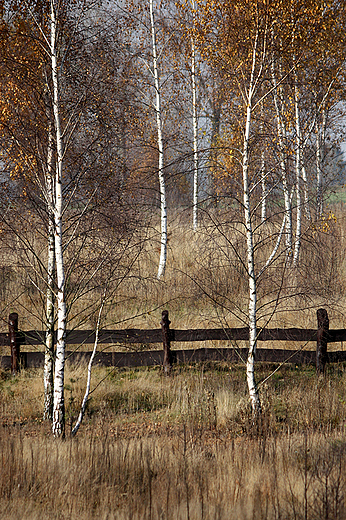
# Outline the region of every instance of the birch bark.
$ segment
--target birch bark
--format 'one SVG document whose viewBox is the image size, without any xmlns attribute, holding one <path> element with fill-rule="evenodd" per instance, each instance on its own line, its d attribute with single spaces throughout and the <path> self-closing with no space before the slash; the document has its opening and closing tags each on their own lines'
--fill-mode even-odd
<svg viewBox="0 0 346 520">
<path fill-rule="evenodd" d="M 267 218 L 267 202 L 268 190 L 266 177 L 265 164 L 265 150 L 263 146 L 261 153 L 261 169 L 260 173 L 261 181 L 261 223 L 264 224 Z M 263 127 L 263 120 L 260 125 L 261 136 L 263 136 L 264 129 Z M 261 115 L 262 121 L 263 119 L 263 102 L 261 105 Z"/>
<path fill-rule="evenodd" d="M 296 137 L 296 159 L 295 163 L 296 175 L 296 202 L 297 206 L 296 215 L 296 230 L 294 251 L 293 258 L 293 264 L 296 268 L 299 262 L 299 258 L 301 241 L 301 221 L 302 215 L 301 192 L 300 184 L 301 172 L 301 131 L 300 122 L 299 99 L 299 95 L 297 83 L 297 76 L 295 72 L 294 77 L 295 82 L 294 89 L 295 115 Z"/>
<path fill-rule="evenodd" d="M 155 106 L 157 129 L 158 164 L 158 170 L 160 194 L 161 231 L 160 250 L 160 257 L 157 278 L 160 279 L 164 276 L 167 258 L 167 214 L 166 191 L 166 186 L 164 172 L 164 151 L 162 131 L 161 91 L 159 76 L 156 39 L 156 32 L 154 16 L 153 0 L 150 0 L 150 16 L 152 43 L 153 74 L 154 78 L 155 94 Z"/>
<path fill-rule="evenodd" d="M 272 60 L 271 75 L 274 89 L 273 92 L 274 104 L 275 106 L 277 123 L 277 127 L 279 146 L 280 165 L 282 184 L 283 188 L 284 202 L 285 218 L 286 222 L 285 227 L 285 237 L 287 254 L 288 258 L 292 252 L 292 244 L 293 240 L 292 233 L 292 206 L 287 177 L 285 154 L 285 134 L 286 136 L 285 128 L 282 116 L 282 106 L 280 106 L 278 91 L 277 81 L 275 73 L 274 58 Z"/>
<path fill-rule="evenodd" d="M 252 110 L 251 103 L 251 89 L 249 95 L 246 118 L 246 123 L 243 147 L 243 162 L 242 166 L 243 178 L 243 192 L 244 210 L 247 245 L 247 259 L 249 290 L 249 304 L 248 308 L 249 320 L 249 348 L 247 362 L 247 381 L 252 410 L 254 416 L 258 416 L 261 412 L 261 407 L 256 383 L 254 373 L 254 365 L 257 342 L 257 293 L 256 280 L 254 266 L 254 255 L 253 234 L 251 218 L 248 171 L 249 167 L 249 142 Z"/>
<path fill-rule="evenodd" d="M 191 40 L 191 70 L 192 92 L 192 109 L 193 131 L 193 165 L 194 163 L 193 174 L 193 229 L 196 230 L 198 226 L 198 130 L 197 107 L 197 97 L 196 78 L 196 74 L 195 67 L 196 69 L 195 56 L 195 45 L 193 37 Z"/>
<path fill-rule="evenodd" d="M 48 250 L 47 273 L 46 311 L 46 332 L 45 351 L 44 374 L 44 413 L 43 418 L 46 420 L 52 420 L 53 412 L 53 381 L 54 359 L 54 284 L 55 258 L 55 231 L 53 210 L 54 204 L 54 199 L 53 188 L 54 190 L 53 175 L 54 158 L 53 151 L 53 125 L 50 124 L 49 129 L 47 162 L 46 183 L 48 215 Z"/>
<path fill-rule="evenodd" d="M 252 67 L 247 97 L 246 117 L 242 159 L 243 193 L 244 215 L 246 232 L 247 252 L 247 261 L 249 292 L 248 314 L 249 324 L 249 348 L 247 360 L 247 381 L 250 400 L 254 419 L 261 414 L 261 406 L 257 386 L 255 381 L 254 366 L 257 343 L 257 283 L 256 285 L 253 233 L 251 217 L 249 178 L 249 145 L 252 115 L 252 103 L 255 86 L 255 70 L 257 57 L 258 33 L 257 33 L 253 50 Z"/>
<path fill-rule="evenodd" d="M 54 386 L 53 425 L 52 426 L 53 434 L 57 437 L 64 436 L 65 430 L 64 376 L 65 360 L 66 307 L 65 300 L 65 278 L 63 258 L 62 237 L 62 215 L 63 201 L 62 184 L 63 162 L 63 144 L 61 130 L 59 99 L 59 79 L 56 48 L 57 38 L 57 7 L 53 0 L 51 0 L 51 16 L 50 20 L 51 40 L 50 50 L 51 54 L 52 81 L 53 89 L 53 109 L 55 130 L 56 150 L 55 200 L 54 213 L 55 239 L 55 254 L 57 281 L 57 340 L 55 365 Z"/>
<path fill-rule="evenodd" d="M 316 163 L 317 185 L 317 199 L 316 218 L 319 219 L 323 216 L 323 204 L 322 181 L 323 177 L 322 166 L 323 156 L 322 152 L 325 139 L 326 119 L 326 115 L 324 105 L 322 108 L 322 121 L 319 126 L 319 119 L 320 118 L 316 117 L 315 129 L 316 139 Z"/>
<path fill-rule="evenodd" d="M 303 184 L 304 204 L 305 214 L 308 219 L 311 220 L 310 204 L 309 199 L 307 175 L 306 169 L 303 157 L 302 160 L 302 168 L 301 166 Z"/>
<path fill-rule="evenodd" d="M 81 407 L 76 423 L 72 430 L 71 435 L 74 437 L 77 433 L 80 427 L 85 414 L 87 403 L 89 398 L 91 383 L 91 375 L 93 362 L 96 354 L 97 350 L 101 320 L 102 313 L 105 302 L 106 294 L 106 290 L 105 290 L 101 300 L 96 327 L 95 334 L 95 340 L 93 350 L 89 362 L 88 367 L 86 388 Z"/>
</svg>

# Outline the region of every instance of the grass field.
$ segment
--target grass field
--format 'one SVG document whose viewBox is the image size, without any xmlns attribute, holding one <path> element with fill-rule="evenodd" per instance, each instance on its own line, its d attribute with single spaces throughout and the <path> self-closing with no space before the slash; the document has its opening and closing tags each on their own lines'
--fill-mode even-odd
<svg viewBox="0 0 346 520">
<path fill-rule="evenodd" d="M 42 371 L 38 369 L 25 370 L 13 379 L 7 371 L 0 371 L 0 518 L 5 520 L 68 519 L 221 519 L 346 519 L 346 439 L 346 366 L 330 365 L 324 377 L 316 377 L 315 368 L 285 365 L 275 372 L 277 367 L 263 364 L 256 367 L 263 412 L 260 422 L 253 426 L 249 407 L 245 371 L 242 365 L 210 364 L 174 367 L 172 377 L 165 377 L 160 368 L 129 370 L 95 368 L 92 377 L 92 391 L 83 425 L 74 439 L 69 434 L 78 414 L 85 387 L 86 366 L 66 365 L 65 390 L 67 432 L 65 441 L 52 439 L 50 424 L 42 421 L 43 403 Z M 165 281 L 156 281 L 157 251 L 150 242 L 128 277 L 107 305 L 102 326 L 112 328 L 158 328 L 163 308 L 169 310 L 172 328 L 243 326 L 247 303 L 246 277 L 236 261 L 228 237 L 205 224 L 197 235 L 177 221 L 170 237 L 167 271 Z M 344 211 L 341 207 L 336 219 L 327 217 L 319 227 L 305 229 L 301 266 L 296 271 L 279 264 L 260 279 L 259 288 L 259 324 L 269 323 L 270 327 L 316 327 L 316 308 L 327 307 L 331 328 L 346 328 Z M 9 311 L 18 311 L 21 329 L 42 328 L 42 299 L 38 290 L 28 286 L 22 268 L 12 267 L 9 257 L 0 274 L 3 282 L 0 294 L 4 331 Z M 95 312 L 83 313 L 89 298 L 93 303 L 101 296 L 97 289 L 79 300 L 70 315 L 70 325 L 91 328 L 95 325 Z M 291 343 L 277 345 L 266 343 L 265 347 L 298 348 Z M 266 254 L 259 251 L 257 260 L 262 261 Z M 240 231 L 234 225 L 232 239 Z"/>
<path fill-rule="evenodd" d="M 51 438 L 50 426 L 41 420 L 42 402 L 42 373 L 38 370 L 28 370 L 13 379 L 3 372 L 0 383 L 1 436 L 0 519 L 75 519 L 80 518 L 123 519 L 187 519 L 298 519 L 345 519 L 346 465 L 346 367 L 331 365 L 325 378 L 317 378 L 313 367 L 284 367 L 270 378 L 261 388 L 263 415 L 261 423 L 254 429 L 248 407 L 246 383 L 243 366 L 212 365 L 176 368 L 171 378 L 165 377 L 160 369 L 117 370 L 95 369 L 93 377 L 93 391 L 83 426 L 76 437 L 58 441 Z M 84 389 L 85 366 L 68 367 L 66 378 L 67 426 L 73 425 Z M 274 367 L 262 365 L 256 370 L 259 382 L 270 375 Z"/>
</svg>

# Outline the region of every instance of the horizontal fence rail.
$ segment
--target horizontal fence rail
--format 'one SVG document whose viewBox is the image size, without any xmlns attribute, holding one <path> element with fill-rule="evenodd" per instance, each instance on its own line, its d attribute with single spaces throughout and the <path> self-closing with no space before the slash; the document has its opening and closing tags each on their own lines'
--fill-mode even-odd
<svg viewBox="0 0 346 520">
<path fill-rule="evenodd" d="M 168 373 L 173 363 L 186 363 L 212 361 L 243 362 L 247 357 L 247 349 L 234 347 L 224 348 L 202 348 L 190 350 L 171 350 L 171 342 L 236 341 L 247 341 L 249 337 L 249 328 L 190 329 L 182 330 L 169 328 L 168 310 L 162 312 L 161 329 L 146 330 L 138 329 L 110 330 L 100 330 L 98 341 L 99 345 L 121 345 L 125 347 L 132 344 L 145 345 L 163 343 L 164 351 L 98 352 L 94 363 L 106 366 L 115 366 L 124 367 L 163 365 Z M 256 361 L 281 363 L 316 364 L 319 371 L 324 371 L 325 363 L 346 361 L 346 352 L 327 352 L 327 343 L 346 341 L 346 329 L 329 329 L 328 312 L 321 308 L 317 311 L 318 329 L 286 328 L 265 328 L 259 331 L 258 341 L 317 342 L 317 351 L 258 348 L 256 354 Z M 44 345 L 45 331 L 18 331 L 18 314 L 12 313 L 9 319 L 9 333 L 0 333 L 0 346 L 11 346 L 11 356 L 2 356 L 1 365 L 6 368 L 11 367 L 12 373 L 16 372 L 20 364 L 25 367 L 39 367 L 44 365 L 44 352 L 20 352 L 20 345 Z M 66 345 L 94 344 L 95 340 L 95 331 L 87 330 L 68 330 L 66 334 Z M 66 351 L 66 359 L 72 362 L 90 360 L 91 352 Z"/>
<path fill-rule="evenodd" d="M 241 363 L 246 361 L 248 349 L 244 348 L 202 348 L 198 349 L 178 350 L 172 351 L 172 363 L 185 364 L 211 362 Z M 163 365 L 164 357 L 163 351 L 144 351 L 140 352 L 103 352 L 97 353 L 93 364 L 108 367 L 139 367 Z M 289 363 L 298 365 L 305 364 L 316 365 L 316 351 L 296 351 L 285 349 L 261 349 L 256 350 L 256 362 L 283 363 Z M 44 352 L 20 352 L 21 365 L 27 368 L 39 368 L 44 366 Z M 66 360 L 73 363 L 85 363 L 89 362 L 91 356 L 91 352 L 82 352 L 66 351 Z M 336 351 L 327 353 L 327 363 L 346 362 L 346 351 Z M 3 368 L 9 369 L 11 365 L 11 356 L 3 356 L 1 364 Z"/>
<path fill-rule="evenodd" d="M 171 342 L 191 342 L 215 340 L 216 341 L 232 341 L 249 340 L 249 328 L 221 328 L 219 329 L 169 329 L 169 338 Z M 98 344 L 154 344 L 162 343 L 162 329 L 145 330 L 139 329 L 125 329 L 123 330 L 100 330 L 98 340 Z M 277 328 L 269 329 L 265 328 L 260 331 L 258 338 L 259 341 L 270 341 L 315 342 L 317 339 L 317 329 L 311 329 L 289 328 L 285 329 Z M 71 345 L 93 344 L 95 341 L 95 332 L 88 330 L 67 330 L 66 339 L 66 344 Z M 21 345 L 44 345 L 45 339 L 45 331 L 18 331 L 18 340 Z M 346 341 L 346 329 L 332 329 L 328 331 L 328 343 L 340 342 Z M 10 342 L 8 334 L 4 333 L 0 333 L 0 346 L 10 346 Z"/>
</svg>

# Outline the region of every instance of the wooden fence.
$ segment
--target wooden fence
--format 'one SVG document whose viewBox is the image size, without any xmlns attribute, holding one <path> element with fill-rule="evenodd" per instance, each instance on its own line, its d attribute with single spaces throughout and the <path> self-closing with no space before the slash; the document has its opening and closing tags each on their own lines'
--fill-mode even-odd
<svg viewBox="0 0 346 520">
<path fill-rule="evenodd" d="M 96 354 L 95 365 L 126 367 L 162 365 L 167 374 L 174 363 L 188 363 L 214 361 L 241 362 L 247 359 L 247 349 L 231 346 L 232 342 L 249 339 L 249 328 L 188 329 L 184 330 L 171 329 L 167 311 L 162 311 L 161 329 L 148 330 L 136 329 L 114 330 L 100 330 L 99 337 L 100 352 Z M 256 361 L 261 362 L 308 364 L 316 364 L 318 372 L 323 372 L 327 362 L 346 362 L 346 351 L 327 352 L 328 343 L 346 341 L 346 329 L 338 329 L 330 330 L 328 315 L 326 309 L 318 309 L 317 314 L 317 329 L 290 328 L 286 329 L 276 328 L 270 329 L 266 328 L 259 330 L 258 341 L 278 341 L 303 342 L 299 350 L 257 348 Z M 18 313 L 12 313 L 9 317 L 9 333 L 0 333 L 0 345 L 11 347 L 11 356 L 2 356 L 1 365 L 5 368 L 10 368 L 14 375 L 21 367 L 41 367 L 44 362 L 44 353 L 39 351 L 33 352 L 20 351 L 22 345 L 44 345 L 45 331 L 18 331 Z M 171 343 L 180 342 L 199 342 L 208 341 L 230 341 L 230 348 L 203 348 L 183 350 L 171 350 Z M 95 331 L 85 330 L 68 330 L 66 336 L 66 345 L 76 345 L 93 344 L 95 340 Z M 78 352 L 78 348 L 74 351 L 66 351 L 66 358 L 73 362 L 90 359 L 91 352 Z M 163 350 L 145 350 L 130 351 L 131 345 L 147 345 L 163 343 Z M 117 344 L 129 348 L 128 352 L 106 352 L 101 346 Z M 304 350 L 306 342 L 316 342 L 316 351 Z"/>
</svg>

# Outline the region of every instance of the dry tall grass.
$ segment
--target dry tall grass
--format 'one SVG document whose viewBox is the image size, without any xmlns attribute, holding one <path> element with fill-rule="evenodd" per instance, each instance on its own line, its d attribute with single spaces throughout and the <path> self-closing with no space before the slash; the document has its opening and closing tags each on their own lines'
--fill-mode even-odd
<svg viewBox="0 0 346 520">
<path fill-rule="evenodd" d="M 240 234 L 241 226 L 233 222 L 229 210 L 211 214 L 212 219 L 205 215 L 198 232 L 194 234 L 189 223 L 177 218 L 171 223 L 168 246 L 168 259 L 165 280 L 157 281 L 156 275 L 159 252 L 158 233 L 155 229 L 145 237 L 140 254 L 133 264 L 129 273 L 106 304 L 102 326 L 110 328 L 124 327 L 157 328 L 161 319 L 161 310 L 166 307 L 170 312 L 173 328 L 194 328 L 212 326 L 243 326 L 246 321 L 248 292 L 246 273 L 237 256 L 244 253 L 244 242 Z M 323 306 L 328 308 L 331 322 L 335 328 L 346 326 L 345 303 L 345 240 L 344 227 L 346 212 L 343 207 L 338 210 L 336 223 L 333 219 L 306 228 L 303 238 L 301 261 L 298 269 L 291 269 L 285 264 L 284 255 L 260 278 L 258 286 L 259 308 L 259 324 L 266 324 L 268 320 L 272 326 L 287 327 L 291 326 L 312 327 L 316 326 L 316 308 Z M 40 280 L 35 288 L 32 272 L 27 272 L 25 266 L 18 263 L 11 252 L 6 252 L 0 271 L 0 305 L 2 321 L 2 330 L 6 330 L 8 312 L 18 311 L 22 329 L 41 329 L 44 316 L 44 295 L 38 290 L 45 287 Z M 89 329 L 94 327 L 98 309 L 97 303 L 102 292 L 95 281 L 95 287 L 75 302 L 69 313 L 69 326 Z M 276 224 L 268 224 L 266 234 L 262 229 L 258 237 L 259 246 L 256 254 L 258 271 L 270 254 L 274 238 L 268 239 L 278 231 Z M 78 292 L 79 270 L 68 280 L 68 292 Z M 45 265 L 45 245 L 41 243 L 39 249 L 42 265 Z M 137 236 L 135 242 L 139 243 L 143 237 Z M 83 265 L 84 259 L 82 253 L 79 262 Z M 125 260 L 120 270 L 125 271 Z"/>
<path fill-rule="evenodd" d="M 54 442 L 49 439 L 33 439 L 4 437 L 2 450 L 4 468 L 0 483 L 1 497 L 1 518 L 8 520 L 35 520 L 43 516 L 49 519 L 164 519 L 284 519 L 344 519 L 346 514 L 344 499 L 346 479 L 345 469 L 346 445 L 341 435 L 329 439 L 317 434 L 310 434 L 266 440 L 219 441 L 209 446 L 192 443 L 189 438 L 172 441 L 169 437 L 113 440 L 104 431 L 102 439 L 94 436 L 87 441 Z"/>
<path fill-rule="evenodd" d="M 41 422 L 42 402 L 41 371 L 27 370 L 14 380 L 3 372 L 1 382 L 1 430 L 0 518 L 34 520 L 43 517 L 50 519 L 251 519 L 345 519 L 346 465 L 345 427 L 346 423 L 346 371 L 343 366 L 330 367 L 326 379 L 317 379 L 313 368 L 284 367 L 282 371 L 274 375 L 262 393 L 264 411 L 262 423 L 255 428 L 251 424 L 246 397 L 246 383 L 242 366 L 209 366 L 178 368 L 171 378 L 164 377 L 160 369 L 116 371 L 110 373 L 105 369 L 96 369 L 93 380 L 94 391 L 83 426 L 76 438 L 58 441 L 51 438 L 48 425 Z M 85 366 L 67 368 L 67 421 L 73 423 L 83 391 Z M 263 379 L 270 373 L 271 367 L 263 366 L 258 369 L 258 378 Z"/>
<path fill-rule="evenodd" d="M 58 442 L 51 438 L 50 425 L 42 423 L 43 389 L 41 370 L 27 370 L 12 379 L 8 372 L 0 371 L 0 518 L 32 520 L 44 517 L 48 519 L 227 519 L 345 519 L 346 468 L 346 371 L 344 365 L 330 366 L 324 378 L 317 378 L 313 367 L 283 366 L 276 374 L 268 364 L 256 368 L 264 411 L 261 423 L 253 426 L 249 410 L 244 366 L 210 365 L 175 367 L 171 378 L 164 377 L 160 369 L 114 370 L 95 367 L 86 417 L 76 438 Z M 234 251 L 218 228 L 211 229 L 207 220 L 197 235 L 179 223 L 172 231 L 169 244 L 169 259 L 164 283 L 156 280 L 157 255 L 151 240 L 108 306 L 104 326 L 158 328 L 162 308 L 168 308 L 174 328 L 242 325 L 241 314 L 246 308 L 246 289 L 241 270 L 234 260 Z M 279 266 L 263 278 L 260 287 L 263 321 L 272 311 L 271 297 L 280 283 L 280 303 L 270 325 L 314 327 L 316 307 L 327 306 L 332 328 L 345 327 L 345 281 L 343 217 L 342 213 L 337 223 L 331 222 L 328 232 L 317 229 L 307 230 L 300 269 L 295 271 Z M 22 272 L 8 265 L 2 268 L 1 306 L 5 323 L 9 311 L 18 310 L 22 329 L 40 327 L 40 299 Z M 66 413 L 68 427 L 72 426 L 78 413 L 85 386 L 85 366 L 68 366 L 65 379 Z M 81 316 L 86 301 L 80 300 L 75 312 Z M 84 328 L 93 326 L 93 313 L 83 323 Z M 96 290 L 89 298 L 100 297 Z M 215 242 L 220 247 L 215 255 Z"/>
</svg>

